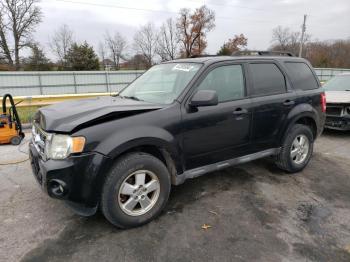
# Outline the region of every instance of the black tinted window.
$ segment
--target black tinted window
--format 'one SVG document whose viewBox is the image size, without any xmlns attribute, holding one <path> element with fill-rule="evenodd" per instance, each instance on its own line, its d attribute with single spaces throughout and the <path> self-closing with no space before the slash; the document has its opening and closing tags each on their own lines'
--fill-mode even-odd
<svg viewBox="0 0 350 262">
<path fill-rule="evenodd" d="M 318 88 L 318 84 L 311 70 L 307 64 L 300 62 L 286 62 L 285 64 L 288 70 L 288 75 L 290 76 L 294 89 L 309 90 Z"/>
<path fill-rule="evenodd" d="M 283 75 L 279 69 L 275 64 L 269 63 L 261 63 L 257 64 L 250 64 L 251 71 L 253 84 L 253 95 L 267 95 L 283 93 L 286 91 L 285 79 Z"/>
<path fill-rule="evenodd" d="M 219 102 L 229 101 L 239 99 L 244 97 L 244 82 L 243 73 L 241 65 L 230 65 L 226 66 L 222 66 L 214 69 L 208 73 L 208 74 L 198 87 L 199 90 L 215 90 L 217 93 Z"/>
</svg>

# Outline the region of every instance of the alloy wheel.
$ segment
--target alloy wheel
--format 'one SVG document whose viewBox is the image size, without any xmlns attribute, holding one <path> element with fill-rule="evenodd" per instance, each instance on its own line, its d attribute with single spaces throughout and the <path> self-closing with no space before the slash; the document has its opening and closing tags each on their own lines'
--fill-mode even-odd
<svg viewBox="0 0 350 262">
<path fill-rule="evenodd" d="M 297 164 L 302 164 L 307 158 L 309 152 L 310 144 L 308 137 L 302 134 L 297 136 L 296 137 L 293 142 L 291 148 L 290 152 L 290 156 L 293 162 Z"/>
<path fill-rule="evenodd" d="M 158 177 L 152 172 L 148 170 L 138 170 L 129 175 L 122 183 L 118 195 L 118 203 L 123 212 L 131 216 L 139 216 L 144 214 L 151 210 L 156 203 L 159 197 L 160 191 L 160 185 Z"/>
</svg>

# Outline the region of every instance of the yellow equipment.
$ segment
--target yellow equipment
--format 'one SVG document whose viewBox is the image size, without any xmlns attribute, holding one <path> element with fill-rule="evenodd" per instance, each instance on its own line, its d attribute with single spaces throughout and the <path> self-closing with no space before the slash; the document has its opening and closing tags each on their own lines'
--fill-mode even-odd
<svg viewBox="0 0 350 262">
<path fill-rule="evenodd" d="M 16 108 L 16 106 L 12 97 L 10 94 L 6 94 L 3 96 L 2 105 L 2 110 L 3 112 L 4 113 L 0 114 L 0 144 L 6 144 L 10 143 L 14 145 L 19 145 L 24 137 L 25 136 L 23 132 L 22 131 L 22 127 Z M 11 107 L 7 110 L 6 105 L 6 100 L 9 99 Z"/>
</svg>

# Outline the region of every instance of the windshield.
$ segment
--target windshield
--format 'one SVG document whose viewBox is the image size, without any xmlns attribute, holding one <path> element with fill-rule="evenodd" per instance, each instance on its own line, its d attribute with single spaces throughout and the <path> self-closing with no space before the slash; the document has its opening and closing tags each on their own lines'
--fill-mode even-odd
<svg viewBox="0 0 350 262">
<path fill-rule="evenodd" d="M 137 79 L 122 91 L 119 95 L 121 96 L 153 103 L 170 104 L 177 98 L 193 77 L 202 65 L 197 63 L 170 63 L 168 64 L 162 64 L 154 66 Z"/>
<path fill-rule="evenodd" d="M 327 82 L 325 83 L 324 87 L 326 91 L 350 91 L 350 75 L 338 75 L 331 79 Z"/>
</svg>

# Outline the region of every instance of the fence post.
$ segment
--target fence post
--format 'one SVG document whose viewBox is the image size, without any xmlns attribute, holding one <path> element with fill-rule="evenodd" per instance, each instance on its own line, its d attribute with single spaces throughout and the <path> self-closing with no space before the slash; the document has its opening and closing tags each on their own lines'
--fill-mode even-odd
<svg viewBox="0 0 350 262">
<path fill-rule="evenodd" d="M 37 73 L 38 75 L 39 89 L 40 95 L 43 95 L 43 89 L 42 84 L 41 73 L 39 72 Z"/>
<path fill-rule="evenodd" d="M 77 93 L 77 89 L 76 76 L 75 72 L 73 72 L 73 76 L 74 86 L 74 91 L 76 95 Z"/>
<path fill-rule="evenodd" d="M 106 92 L 108 92 L 106 93 L 110 92 L 110 87 L 109 74 L 108 70 L 105 70 L 105 76 L 107 88 Z"/>
</svg>

